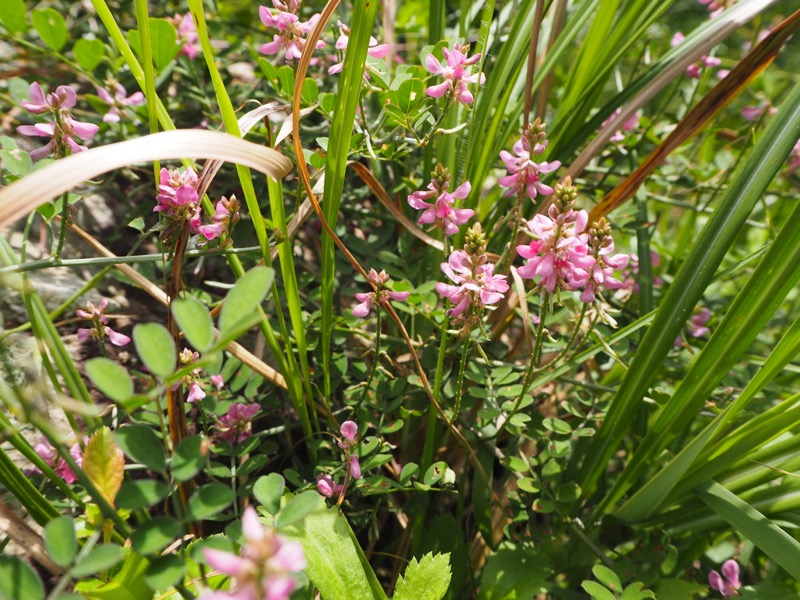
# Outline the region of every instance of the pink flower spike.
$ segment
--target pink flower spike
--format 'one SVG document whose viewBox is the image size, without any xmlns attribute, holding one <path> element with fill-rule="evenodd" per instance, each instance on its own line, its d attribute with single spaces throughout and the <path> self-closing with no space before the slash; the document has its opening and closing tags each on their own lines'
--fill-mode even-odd
<svg viewBox="0 0 800 600">
<path fill-rule="evenodd" d="M 470 50 L 468 45 L 462 46 L 456 43 L 452 50 L 443 47 L 443 55 L 445 59 L 445 64 L 440 63 L 431 53 L 425 59 L 426 69 L 431 73 L 445 78 L 444 82 L 427 88 L 426 92 L 429 96 L 437 98 L 450 93 L 455 101 L 465 104 L 471 104 L 474 99 L 468 88 L 468 84 L 483 84 L 486 76 L 482 73 L 476 74 L 470 74 L 470 67 L 479 63 L 481 54 L 477 54 L 467 59 L 466 53 Z"/>
</svg>

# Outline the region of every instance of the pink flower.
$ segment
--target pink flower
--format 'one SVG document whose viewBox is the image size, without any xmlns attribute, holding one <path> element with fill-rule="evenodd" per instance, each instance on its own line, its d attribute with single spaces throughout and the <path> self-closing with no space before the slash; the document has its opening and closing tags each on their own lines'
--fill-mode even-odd
<svg viewBox="0 0 800 600">
<path fill-rule="evenodd" d="M 74 483 L 77 479 L 74 472 L 72 470 L 46 438 L 34 446 L 34 449 L 44 461 L 49 466 L 54 470 L 56 474 L 69 484 Z M 70 447 L 70 454 L 80 468 L 82 465 L 82 450 L 79 443 L 77 443 Z M 37 467 L 33 467 L 31 472 L 38 473 L 42 473 Z"/>
<path fill-rule="evenodd" d="M 460 209 L 454 208 L 455 200 L 467 198 L 471 190 L 471 184 L 467 182 L 462 183 L 452 194 L 448 192 L 450 184 L 450 175 L 448 169 L 438 164 L 432 174 L 432 178 L 427 187 L 428 191 L 417 191 L 408 196 L 408 203 L 412 208 L 423 211 L 418 220 L 418 224 L 430 224 L 440 229 L 447 235 L 454 235 L 459 231 L 459 226 L 464 224 L 474 215 L 474 211 L 470 209 Z M 432 203 L 425 201 L 435 198 Z"/>
<path fill-rule="evenodd" d="M 199 38 L 191 13 L 187 13 L 182 16 L 179 14 L 174 15 L 171 19 L 167 19 L 172 23 L 176 30 L 179 42 L 183 42 L 180 52 L 187 56 L 190 60 L 194 60 L 200 51 Z"/>
<path fill-rule="evenodd" d="M 687 335 L 698 338 L 709 334 L 710 330 L 706 325 L 711 318 L 711 314 L 709 308 L 702 308 L 700 311 L 695 313 L 690 317 L 685 329 Z M 681 336 L 678 336 L 675 341 L 674 346 L 681 346 L 682 342 Z"/>
<path fill-rule="evenodd" d="M 344 487 L 340 484 L 336 484 L 331 476 L 327 474 L 321 474 L 317 476 L 316 486 L 319 493 L 323 496 L 328 497 L 332 497 L 341 493 Z"/>
<path fill-rule="evenodd" d="M 724 562 L 722 568 L 722 576 L 716 570 L 712 570 L 709 574 L 708 579 L 710 587 L 715 590 L 720 592 L 724 597 L 728 597 L 737 595 L 737 590 L 742 586 L 739 579 L 740 571 L 738 563 L 731 559 Z"/>
<path fill-rule="evenodd" d="M 208 242 L 229 231 L 229 228 L 239 219 L 238 212 L 239 204 L 234 195 L 230 200 L 223 197 L 218 201 L 210 223 L 204 224 L 202 219 L 203 215 L 197 190 L 198 178 L 194 170 L 189 167 L 182 171 L 163 168 L 160 173 L 159 193 L 156 198 L 159 203 L 154 207 L 153 212 L 162 212 L 163 216 L 170 221 L 173 227 L 182 227 L 186 225 L 192 235 L 203 235 Z"/>
<path fill-rule="evenodd" d="M 538 284 L 549 293 L 562 290 L 578 290 L 588 283 L 595 260 L 589 253 L 588 235 L 584 232 L 589 217 L 585 211 L 574 211 L 572 207 L 578 190 L 572 185 L 570 180 L 565 180 L 564 184 L 558 184 L 555 189 L 556 201 L 549 207 L 547 215 L 538 214 L 526 224 L 535 239 L 528 244 L 517 246 L 517 253 L 528 261 L 516 271 L 522 278 L 529 279 L 539 278 Z"/>
<path fill-rule="evenodd" d="M 305 46 L 305 37 L 314 27 L 320 16 L 319 13 L 315 14 L 306 22 L 301 22 L 296 14 L 300 6 L 300 0 L 288 0 L 288 3 L 278 0 L 272 0 L 273 7 L 278 10 L 275 14 L 265 6 L 259 7 L 259 15 L 263 24 L 269 28 L 277 29 L 278 33 L 274 35 L 272 42 L 261 45 L 259 50 L 262 54 L 273 55 L 283 48 L 285 51 L 285 58 L 287 62 L 300 58 Z M 316 49 L 321 49 L 326 45 L 323 41 L 319 40 L 316 45 Z"/>
<path fill-rule="evenodd" d="M 125 107 L 139 105 L 145 102 L 145 98 L 142 92 L 136 92 L 128 96 L 126 91 L 121 84 L 116 83 L 114 97 L 104 87 L 97 88 L 98 95 L 103 102 L 109 105 L 110 109 L 103 118 L 103 122 L 120 122 L 120 117 L 119 110 Z"/>
<path fill-rule="evenodd" d="M 211 592 L 202 596 L 200 600 L 213 600 L 217 598 L 232 598 L 252 600 L 288 600 L 296 587 L 296 582 L 291 573 L 303 570 L 306 564 L 302 547 L 298 542 L 287 541 L 262 525 L 254 509 L 249 505 L 242 515 L 242 532 L 246 542 L 239 555 L 209 548 L 202 549 L 206 560 L 211 567 L 232 578 L 231 591 L 225 596 L 220 596 L 220 592 Z"/>
<path fill-rule="evenodd" d="M 701 76 L 701 71 L 702 67 L 715 67 L 721 65 L 721 59 L 704 55 L 699 58 L 700 64 L 694 63 L 686 67 L 685 72 L 686 76 L 695 79 L 699 79 Z M 671 46 L 674 47 L 678 45 L 684 41 L 685 37 L 681 32 L 676 32 L 671 39 Z"/>
<path fill-rule="evenodd" d="M 513 146 L 514 155 L 504 150 L 500 152 L 500 157 L 503 161 L 510 175 L 499 178 L 498 182 L 500 186 L 509 188 L 504 197 L 520 196 L 525 193 L 530 199 L 535 199 L 538 194 L 549 195 L 553 194 L 553 188 L 540 182 L 540 175 L 550 173 L 558 169 L 562 164 L 558 161 L 537 163 L 531 160 L 531 147 L 529 141 L 523 136 Z M 534 147 L 534 153 L 538 153 Z M 543 146 L 540 151 L 544 150 Z"/>
<path fill-rule="evenodd" d="M 698 0 L 700 4 L 706 5 L 709 11 L 709 18 L 715 18 L 721 14 L 726 8 L 732 4 L 732 0 Z"/>
<path fill-rule="evenodd" d="M 236 443 L 240 443 L 252 436 L 251 423 L 253 419 L 260 409 L 259 405 L 238 402 L 231 405 L 226 415 L 218 419 L 214 427 L 218 433 L 218 437 L 232 445 Z"/>
<path fill-rule="evenodd" d="M 31 158 L 37 160 L 54 153 L 58 156 L 64 156 L 68 153 L 75 153 L 88 149 L 74 141 L 71 136 L 75 136 L 84 141 L 90 141 L 99 129 L 98 125 L 76 121 L 72 116 L 69 110 L 76 105 L 76 92 L 68 86 L 59 86 L 56 91 L 46 96 L 38 83 L 34 81 L 29 88 L 30 100 L 21 102 L 21 106 L 33 114 L 51 113 L 54 118 L 53 122 L 19 126 L 16 131 L 23 135 L 52 138 L 46 145 L 31 152 Z"/>
<path fill-rule="evenodd" d="M 483 73 L 470 74 L 470 67 L 479 63 L 481 57 L 480 53 L 468 58 L 469 45 L 460 45 L 456 43 L 453 49 L 443 48 L 442 52 L 446 62 L 443 66 L 432 53 L 426 57 L 425 65 L 428 71 L 435 75 L 439 75 L 445 78 L 444 82 L 427 88 L 426 92 L 430 97 L 439 98 L 447 94 L 459 102 L 465 104 L 471 104 L 474 99 L 468 88 L 468 84 L 482 84 L 486 81 Z"/>
<path fill-rule="evenodd" d="M 343 437 L 350 442 L 354 441 L 358 432 L 358 428 L 357 424 L 353 421 L 347 419 L 340 427 L 340 432 Z"/>
<path fill-rule="evenodd" d="M 596 292 L 600 289 L 612 290 L 623 288 L 623 282 L 613 277 L 614 270 L 621 270 L 627 266 L 630 257 L 625 254 L 613 254 L 615 249 L 610 226 L 603 217 L 600 221 L 589 227 L 589 242 L 594 263 L 589 269 L 590 276 L 585 288 L 580 297 L 581 301 L 587 303 L 594 302 Z"/>
<path fill-rule="evenodd" d="M 360 302 L 352 311 L 353 315 L 360 318 L 366 317 L 369 313 L 373 303 L 377 300 L 379 304 L 383 304 L 390 299 L 396 301 L 401 302 L 406 300 L 411 292 L 397 292 L 385 289 L 385 285 L 389 280 L 389 275 L 382 270 L 380 273 L 371 268 L 366 278 L 375 285 L 378 290 L 377 292 L 356 293 L 355 298 Z"/>
<path fill-rule="evenodd" d="M 777 113 L 777 108 L 773 106 L 769 101 L 764 101 L 754 106 L 749 106 L 742 109 L 741 114 L 744 119 L 748 121 L 754 121 L 764 114 L 773 115 Z"/>
<path fill-rule="evenodd" d="M 218 374 L 216 375 L 212 375 L 210 378 L 212 385 L 217 389 L 222 389 L 224 383 L 222 375 Z"/>
<path fill-rule="evenodd" d="M 188 394 L 186 400 L 187 402 L 192 403 L 198 400 L 203 400 L 206 396 L 204 391 L 200 385 L 194 380 L 189 386 Z"/>
<path fill-rule="evenodd" d="M 455 285 L 440 282 L 436 284 L 436 289 L 440 296 L 449 299 L 453 306 L 449 309 L 447 314 L 453 317 L 459 317 L 471 306 L 476 314 L 482 312 L 486 305 L 496 304 L 503 298 L 509 287 L 505 280 L 506 276 L 493 274 L 494 264 L 486 262 L 486 256 L 475 257 L 464 250 L 457 250 L 452 252 L 447 262 L 441 263 L 441 269 Z"/>
<path fill-rule="evenodd" d="M 78 339 L 83 342 L 91 337 L 101 342 L 106 335 L 113 345 L 120 346 L 124 346 L 131 342 L 130 337 L 115 331 L 107 325 L 108 320 L 104 312 L 108 304 L 108 299 L 102 298 L 97 308 L 89 301 L 84 308 L 76 310 L 76 315 L 82 319 L 92 321 L 92 327 L 86 328 L 79 328 L 77 332 Z"/>
<path fill-rule="evenodd" d="M 641 111 L 638 111 L 622 124 L 622 130 L 617 130 L 609 140 L 611 142 L 619 142 L 624 140 L 626 136 L 625 134 L 633 130 L 638 124 L 641 115 Z M 606 127 L 621 113 L 621 109 L 617 108 L 601 125 L 601 130 Z"/>
<path fill-rule="evenodd" d="M 367 53 L 372 57 L 378 59 L 384 58 L 390 52 L 390 46 L 387 44 L 378 45 L 377 41 L 374 37 L 370 37 Z M 341 24 L 340 25 L 342 33 L 335 44 L 335 48 L 343 53 L 347 47 L 349 39 L 349 28 Z M 341 72 L 343 67 L 343 60 L 331 66 L 328 70 L 328 74 L 335 74 Z"/>
<path fill-rule="evenodd" d="M 362 475 L 359 459 L 356 455 L 351 455 L 348 462 L 348 466 L 349 472 L 352 478 L 356 480 L 361 479 Z"/>
</svg>

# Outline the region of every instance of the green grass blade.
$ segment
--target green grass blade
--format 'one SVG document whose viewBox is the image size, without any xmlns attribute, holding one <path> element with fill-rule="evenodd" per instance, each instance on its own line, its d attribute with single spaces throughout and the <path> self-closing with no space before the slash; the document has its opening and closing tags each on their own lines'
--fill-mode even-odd
<svg viewBox="0 0 800 600">
<path fill-rule="evenodd" d="M 379 3 L 368 0 L 356 0 L 353 6 L 351 28 L 338 88 L 337 101 L 331 126 L 325 172 L 323 212 L 326 220 L 331 228 L 335 230 L 344 184 L 344 177 L 356 113 L 361 92 L 368 46 Z M 331 236 L 323 235 L 321 247 L 321 362 L 323 370 L 323 397 L 329 402 L 331 395 L 330 362 L 333 325 L 333 301 L 335 278 L 335 259 L 334 244 Z"/>
<path fill-rule="evenodd" d="M 783 530 L 757 510 L 717 483 L 711 482 L 698 488 L 696 492 L 699 498 L 733 527 L 745 536 L 796 579 L 800 579 L 800 544 Z"/>
<path fill-rule="evenodd" d="M 800 82 L 794 87 L 748 157 L 741 161 L 723 198 L 687 257 L 657 312 L 655 320 L 645 336 L 616 395 L 611 402 L 607 416 L 597 434 L 583 464 L 579 484 L 589 494 L 594 494 L 599 477 L 631 426 L 641 405 L 641 400 L 655 378 L 692 310 L 699 300 L 753 208 L 773 178 L 800 135 Z M 602 507 L 617 501 L 630 482 L 624 477 L 619 480 L 614 493 L 603 500 Z M 679 412 L 682 406 L 669 407 L 670 413 Z"/>
</svg>

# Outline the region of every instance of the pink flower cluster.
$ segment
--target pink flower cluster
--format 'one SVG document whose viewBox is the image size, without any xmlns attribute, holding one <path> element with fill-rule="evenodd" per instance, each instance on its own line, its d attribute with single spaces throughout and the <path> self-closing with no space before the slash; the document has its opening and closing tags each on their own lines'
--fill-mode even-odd
<svg viewBox="0 0 800 600">
<path fill-rule="evenodd" d="M 213 426 L 217 433 L 216 437 L 226 442 L 232 446 L 240 443 L 246 440 L 252 436 L 251 422 L 260 409 L 259 405 L 255 404 L 249 404 L 242 402 L 237 402 L 231 405 L 226 415 L 218 419 Z M 222 376 L 216 375 L 211 378 L 214 384 L 215 378 L 219 378 L 220 388 L 222 383 Z"/>
<path fill-rule="evenodd" d="M 494 264 L 487 262 L 485 256 L 475 256 L 462 249 L 451 252 L 447 262 L 441 263 L 441 269 L 455 285 L 440 282 L 436 283 L 436 289 L 440 296 L 448 299 L 454 305 L 448 311 L 448 316 L 459 317 L 471 306 L 475 312 L 482 312 L 485 306 L 495 304 L 503 298 L 509 287 L 505 280 L 507 276 L 494 274 Z"/>
<path fill-rule="evenodd" d="M 383 304 L 390 299 L 396 301 L 401 302 L 406 300 L 410 294 L 409 292 L 396 292 L 384 288 L 390 277 L 383 270 L 379 273 L 371 268 L 367 276 L 368 280 L 376 286 L 377 292 L 360 293 L 354 294 L 359 303 L 353 310 L 352 314 L 357 317 L 362 318 L 366 317 L 369 313 L 373 303 L 377 301 L 379 304 Z"/>
<path fill-rule="evenodd" d="M 540 175 L 550 173 L 558 169 L 562 164 L 558 161 L 537 163 L 532 159 L 532 155 L 538 155 L 545 151 L 547 144 L 545 126 L 538 117 L 534 122 L 529 125 L 521 137 L 513 146 L 513 154 L 504 150 L 500 152 L 500 157 L 503 161 L 509 174 L 497 180 L 500 186 L 510 188 L 503 197 L 516 197 L 521 198 L 526 195 L 533 200 L 540 194 L 551 195 L 554 189 L 540 182 Z"/>
<path fill-rule="evenodd" d="M 98 95 L 102 101 L 110 107 L 109 111 L 103 116 L 103 121 L 110 123 L 120 121 L 120 110 L 124 110 L 125 107 L 132 106 L 141 105 L 145 100 L 143 93 L 139 91 L 127 96 L 127 92 L 121 84 L 117 83 L 114 86 L 114 95 L 104 88 L 101 87 L 97 88 Z"/>
<path fill-rule="evenodd" d="M 695 313 L 690 317 L 685 329 L 686 334 L 698 338 L 709 334 L 710 330 L 706 325 L 711 318 L 711 314 L 709 308 L 702 308 L 701 310 Z M 681 346 L 682 344 L 681 336 L 678 336 L 675 341 L 674 346 Z"/>
<path fill-rule="evenodd" d="M 59 86 L 55 92 L 45 95 L 39 83 L 35 82 L 29 86 L 29 96 L 30 100 L 21 102 L 21 106 L 33 114 L 40 114 L 49 113 L 55 118 L 52 122 L 18 126 L 16 131 L 22 135 L 51 138 L 47 144 L 29 153 L 33 160 L 42 159 L 53 153 L 58 157 L 64 156 L 69 153 L 77 153 L 88 148 L 77 143 L 71 136 L 75 136 L 84 141 L 90 141 L 100 128 L 96 125 L 77 121 L 72 117 L 70 109 L 75 107 L 77 101 L 76 92 L 69 86 Z"/>
<path fill-rule="evenodd" d="M 609 139 L 610 142 L 620 142 L 624 140 L 627 133 L 631 132 L 638 124 L 641 115 L 641 111 L 638 111 L 624 122 L 621 130 L 617 130 Z M 621 109 L 617 108 L 601 125 L 601 129 L 605 128 L 621 113 Z"/>
<path fill-rule="evenodd" d="M 721 59 L 704 55 L 699 58 L 699 63 L 690 64 L 685 70 L 686 76 L 695 79 L 699 79 L 701 76 L 701 71 L 703 67 L 709 68 L 719 66 L 721 63 Z M 674 47 L 678 45 L 684 41 L 685 37 L 681 32 L 676 32 L 671 39 L 671 46 Z"/>
<path fill-rule="evenodd" d="M 179 42 L 183 42 L 180 52 L 185 55 L 191 60 L 194 60 L 200 51 L 199 38 L 191 13 L 187 13 L 182 16 L 177 14 L 169 20 L 175 27 Z"/>
<path fill-rule="evenodd" d="M 302 23 L 296 13 L 301 4 L 300 0 L 289 0 L 285 2 L 278 0 L 272 0 L 273 5 L 277 12 L 273 12 L 265 6 L 259 6 L 259 15 L 262 22 L 266 27 L 275 29 L 279 31 L 273 36 L 273 41 L 260 46 L 259 51 L 263 54 L 270 55 L 275 54 L 281 50 L 285 49 L 285 58 L 287 62 L 300 58 L 305 46 L 305 37 L 314 27 L 320 16 L 317 12 L 307 21 Z M 316 45 L 317 50 L 323 48 L 326 44 L 320 39 Z"/>
<path fill-rule="evenodd" d="M 201 368 L 196 368 L 172 386 L 171 390 L 176 390 L 183 384 L 188 386 L 187 402 L 192 403 L 206 397 L 206 393 L 198 380 L 202 377 Z M 179 366 L 184 367 L 196 363 L 200 357 L 198 352 L 185 348 L 178 354 Z M 224 384 L 222 375 L 212 375 L 210 379 L 212 386 L 220 390 Z"/>
<path fill-rule="evenodd" d="M 203 548 L 205 559 L 212 568 L 232 578 L 231 591 L 212 591 L 202 595 L 199 600 L 288 600 L 298 584 L 291 573 L 302 571 L 306 566 L 306 562 L 301 544 L 283 539 L 271 529 L 264 527 L 254 509 L 249 505 L 243 512 L 242 523 L 242 532 L 246 542 L 239 555 L 210 548 Z"/>
<path fill-rule="evenodd" d="M 53 469 L 57 475 L 63 479 L 68 484 L 74 483 L 77 479 L 73 471 L 47 439 L 44 439 L 35 445 L 34 449 L 39 456 L 43 459 L 45 463 Z M 80 444 L 76 443 L 70 447 L 70 454 L 80 468 L 82 465 L 82 451 Z M 34 467 L 30 470 L 34 473 L 42 473 L 38 468 Z"/>
<path fill-rule="evenodd" d="M 387 44 L 379 44 L 374 37 L 370 37 L 367 53 L 370 56 L 377 59 L 381 59 L 387 56 L 391 47 Z M 341 34 L 335 44 L 335 48 L 343 53 L 347 47 L 349 39 L 349 28 L 340 23 Z M 331 66 L 328 70 L 328 74 L 335 74 L 341 72 L 343 67 L 343 60 Z"/>
<path fill-rule="evenodd" d="M 590 250 L 590 254 L 594 260 L 594 264 L 589 267 L 589 279 L 580 297 L 581 301 L 585 303 L 594 302 L 596 293 L 600 289 L 613 290 L 623 288 L 623 282 L 613 277 L 614 271 L 623 269 L 627 266 L 630 257 L 626 254 L 614 254 L 615 248 L 611 233 L 611 228 L 604 217 L 589 227 L 588 235 Z"/>
<path fill-rule="evenodd" d="M 728 7 L 732 4 L 732 0 L 698 0 L 699 3 L 706 6 L 709 11 L 709 17 L 714 18 L 718 16 Z"/>
<path fill-rule="evenodd" d="M 723 597 L 729 597 L 738 595 L 737 591 L 741 586 L 740 577 L 740 569 L 738 563 L 731 559 L 724 562 L 722 566 L 722 575 L 714 569 L 709 574 L 708 579 L 710 587 L 715 590 L 720 592 Z"/>
<path fill-rule="evenodd" d="M 97 308 L 89 301 L 84 308 L 76 310 L 76 315 L 82 319 L 88 320 L 92 321 L 92 327 L 86 328 L 79 328 L 77 333 L 79 341 L 85 341 L 91 337 L 101 342 L 107 335 L 112 344 L 119 346 L 124 346 L 131 342 L 131 338 L 113 330 L 107 325 L 108 321 L 105 311 L 108 304 L 108 299 L 102 298 Z"/>
<path fill-rule="evenodd" d="M 455 235 L 459 230 L 459 226 L 464 224 L 474 215 L 474 211 L 470 209 L 458 209 L 454 207 L 455 200 L 467 198 L 471 190 L 471 184 L 467 182 L 462 183 L 452 194 L 448 191 L 450 183 L 450 173 L 446 168 L 439 164 L 434 169 L 431 180 L 427 187 L 428 191 L 417 191 L 408 196 L 408 203 L 412 208 L 423 211 L 418 220 L 418 224 L 429 224 L 440 229 L 447 235 Z M 432 203 L 426 201 L 435 198 Z"/>
<path fill-rule="evenodd" d="M 359 480 L 362 476 L 361 468 L 358 456 L 355 453 L 355 449 L 358 443 L 357 437 L 358 427 L 354 421 L 348 420 L 343 423 L 340 427 L 340 433 L 343 437 L 337 443 L 340 448 L 345 452 L 345 463 L 347 466 L 347 476 L 344 484 L 337 484 L 330 474 L 322 474 L 318 475 L 316 485 L 318 492 L 325 497 L 332 497 L 343 493 L 350 479 Z"/>
<path fill-rule="evenodd" d="M 158 204 L 152 211 L 161 212 L 176 225 L 187 224 L 191 234 L 200 234 L 210 241 L 229 231 L 230 227 L 238 221 L 238 214 L 239 204 L 234 195 L 229 200 L 223 197 L 217 203 L 210 223 L 202 224 L 202 211 L 197 190 L 198 176 L 192 168 L 188 168 L 183 171 L 161 168 L 159 191 L 157 197 Z"/>
<path fill-rule="evenodd" d="M 456 43 L 452 50 L 443 47 L 444 65 L 431 53 L 426 58 L 425 67 L 430 73 L 444 77 L 444 82 L 427 88 L 426 92 L 429 97 L 439 98 L 446 95 L 456 101 L 466 105 L 473 102 L 474 98 L 468 87 L 469 84 L 483 84 L 486 76 L 482 73 L 470 74 L 471 66 L 478 64 L 481 57 L 480 53 L 467 58 L 470 48 L 468 44 L 462 45 Z"/>
</svg>

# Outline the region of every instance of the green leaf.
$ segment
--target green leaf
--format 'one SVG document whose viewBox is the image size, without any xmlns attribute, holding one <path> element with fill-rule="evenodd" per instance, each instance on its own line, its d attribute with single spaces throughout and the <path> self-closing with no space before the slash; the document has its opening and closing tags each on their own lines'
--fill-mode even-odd
<svg viewBox="0 0 800 600">
<path fill-rule="evenodd" d="M 235 328 L 239 321 L 250 319 L 265 298 L 274 278 L 274 270 L 266 267 L 256 267 L 244 274 L 226 296 L 219 318 L 219 329 L 223 335 Z"/>
<path fill-rule="evenodd" d="M 296 495 L 291 499 L 277 517 L 276 526 L 281 529 L 302 520 L 308 515 L 316 510 L 322 502 L 322 497 L 315 491 L 307 491 Z"/>
<path fill-rule="evenodd" d="M 139 525 L 131 535 L 132 548 L 142 555 L 154 554 L 159 552 L 165 548 L 181 535 L 183 531 L 182 524 L 171 517 L 157 517 Z"/>
<path fill-rule="evenodd" d="M 26 18 L 27 12 L 24 0 L 4 0 L 4 4 L 3 9 L 0 13 L 0 22 L 12 33 L 24 33 L 28 29 Z"/>
<path fill-rule="evenodd" d="M 308 565 L 305 572 L 322 597 L 327 599 L 348 598 L 363 600 L 385 600 L 386 596 L 375 575 L 363 555 L 345 517 L 341 515 L 336 507 L 327 508 L 324 504 L 319 504 L 317 509 L 303 520 L 286 527 L 280 531 L 281 537 L 301 543 Z"/>
<path fill-rule="evenodd" d="M 70 570 L 70 574 L 75 578 L 79 578 L 94 574 L 104 570 L 109 569 L 118 563 L 123 557 L 123 550 L 120 546 L 110 543 L 94 547 L 86 557 L 81 560 Z"/>
<path fill-rule="evenodd" d="M 301 97 L 304 104 L 311 105 L 315 103 L 319 96 L 319 88 L 315 79 L 308 77 L 304 80 Z"/>
<path fill-rule="evenodd" d="M 113 506 L 123 480 L 125 463 L 123 453 L 115 441 L 110 429 L 105 426 L 95 431 L 90 438 L 84 450 L 83 457 L 82 469 L 106 500 Z"/>
<path fill-rule="evenodd" d="M 135 462 L 142 464 L 152 470 L 160 473 L 165 471 L 166 465 L 164 443 L 150 427 L 138 424 L 133 424 L 122 427 L 113 434 L 125 454 Z"/>
<path fill-rule="evenodd" d="M 137 510 L 151 506 L 159 502 L 169 494 L 169 487 L 165 482 L 161 481 L 146 479 L 123 483 L 119 491 L 117 497 L 117 507 L 124 509 Z"/>
<path fill-rule="evenodd" d="M 153 374 L 163 378 L 173 373 L 177 364 L 177 358 L 174 341 L 166 328 L 158 323 L 145 323 L 136 325 L 133 329 L 133 338 L 136 349 L 142 361 Z"/>
<path fill-rule="evenodd" d="M 428 553 L 419 561 L 414 557 L 406 568 L 404 575 L 400 577 L 397 583 L 393 600 L 441 600 L 448 591 L 451 577 L 451 571 L 449 559 L 449 553 L 435 555 Z"/>
<path fill-rule="evenodd" d="M 46 548 L 49 555 L 56 564 L 62 567 L 68 567 L 73 561 L 77 553 L 78 547 L 74 521 L 70 516 L 62 516 L 48 522 L 44 530 L 44 536 Z"/>
<path fill-rule="evenodd" d="M 760 512 L 718 483 L 712 481 L 697 488 L 696 493 L 698 497 L 736 530 L 747 538 L 757 547 L 770 557 L 796 580 L 800 580 L 800 543 Z"/>
<path fill-rule="evenodd" d="M 566 421 L 556 418 L 549 417 L 542 420 L 544 428 L 555 433 L 560 434 L 569 434 L 572 432 L 572 428 Z"/>
<path fill-rule="evenodd" d="M 203 450 L 203 437 L 199 435 L 194 435 L 183 439 L 178 445 L 173 456 L 170 468 L 170 472 L 177 481 L 186 481 L 194 477 L 200 469 L 204 467 L 208 458 L 208 452 Z"/>
<path fill-rule="evenodd" d="M 35 9 L 32 13 L 32 22 L 37 32 L 46 45 L 57 52 L 63 48 L 68 38 L 68 32 L 66 22 L 62 14 L 53 8 L 46 8 L 44 9 Z"/>
<path fill-rule="evenodd" d="M 425 91 L 425 86 L 423 81 L 419 79 L 407 79 L 400 84 L 395 92 L 392 92 L 395 104 L 405 115 L 409 115 L 414 112 L 415 107 L 426 98 Z"/>
<path fill-rule="evenodd" d="M 160 71 L 164 69 L 175 57 L 180 50 L 180 46 L 177 42 L 177 35 L 174 26 L 166 20 L 161 18 L 149 17 L 149 23 L 153 63 L 156 69 Z M 129 31 L 128 36 L 131 47 L 141 56 L 140 36 L 138 28 Z"/>
<path fill-rule="evenodd" d="M 547 562 L 543 557 L 535 554 L 523 546 L 517 546 L 513 544 L 504 544 L 498 551 L 490 555 L 484 568 L 480 582 L 479 600 L 515 600 L 523 598 L 532 598 L 539 594 L 546 594 L 550 589 L 550 578 L 552 574 Z"/>
<path fill-rule="evenodd" d="M 405 464 L 400 474 L 399 479 L 400 483 L 404 485 L 408 484 L 412 478 L 417 477 L 419 474 L 420 469 L 418 464 L 411 462 Z"/>
<path fill-rule="evenodd" d="M 195 297 L 189 296 L 174 301 L 172 305 L 172 311 L 177 323 L 185 337 L 194 348 L 201 352 L 209 350 L 213 343 L 213 323 L 210 315 L 204 304 Z"/>
<path fill-rule="evenodd" d="M 17 177 L 22 177 L 28 174 L 32 169 L 32 160 L 29 153 L 18 147 L 16 143 L 12 138 L 5 136 L 0 136 L 0 145 L 3 147 L 0 151 L 0 159 L 6 172 Z"/>
<path fill-rule="evenodd" d="M 617 592 L 621 592 L 623 588 L 618 575 L 611 569 L 603 565 L 598 564 L 593 567 L 592 571 L 595 577 L 604 585 L 612 591 Z"/>
<path fill-rule="evenodd" d="M 582 582 L 581 586 L 590 596 L 594 600 L 616 600 L 616 596 L 606 588 L 594 581 L 588 580 Z"/>
<path fill-rule="evenodd" d="M 16 556 L 0 556 L 0 600 L 43 600 L 45 596 L 44 586 L 38 575 L 31 567 Z"/>
<path fill-rule="evenodd" d="M 148 589 L 144 581 L 144 574 L 148 564 L 148 560 L 135 552 L 128 552 L 122 566 L 109 582 L 89 589 L 94 580 L 85 580 L 76 584 L 75 590 L 81 592 L 83 598 L 87 600 L 153 600 L 152 591 Z"/>
<path fill-rule="evenodd" d="M 134 387 L 133 382 L 127 370 L 115 361 L 104 357 L 96 357 L 86 361 L 86 374 L 102 394 L 117 402 L 126 402 L 134 393 Z"/>
<path fill-rule="evenodd" d="M 292 94 L 295 80 L 294 70 L 292 67 L 284 65 L 277 69 L 277 76 L 280 84 L 280 88 L 283 93 L 288 95 Z"/>
<path fill-rule="evenodd" d="M 154 559 L 147 568 L 145 575 L 145 581 L 150 588 L 155 591 L 164 590 L 174 585 L 180 581 L 186 571 L 186 562 L 179 554 L 170 554 Z"/>
<path fill-rule="evenodd" d="M 202 520 L 213 516 L 219 513 L 229 506 L 235 499 L 235 495 L 229 486 L 218 483 L 212 483 L 200 487 L 190 498 L 188 502 L 188 514 L 191 519 L 196 520 Z"/>
<path fill-rule="evenodd" d="M 280 501 L 285 489 L 285 482 L 283 477 L 277 473 L 271 473 L 267 475 L 259 477 L 254 484 L 252 492 L 258 502 L 272 515 L 276 515 L 280 509 Z"/>
<path fill-rule="evenodd" d="M 105 50 L 105 44 L 99 39 L 93 39 L 81 38 L 73 45 L 73 52 L 75 59 L 82 67 L 88 71 L 93 71 L 99 65 L 103 58 Z"/>
</svg>

